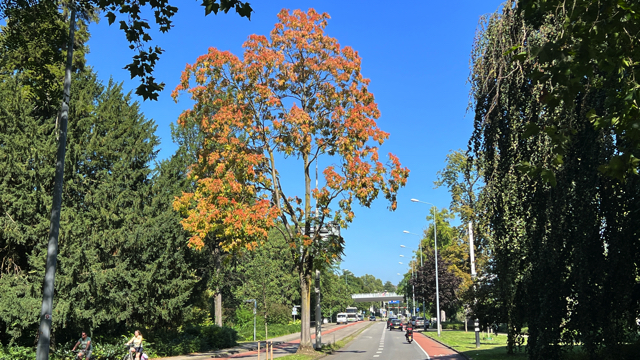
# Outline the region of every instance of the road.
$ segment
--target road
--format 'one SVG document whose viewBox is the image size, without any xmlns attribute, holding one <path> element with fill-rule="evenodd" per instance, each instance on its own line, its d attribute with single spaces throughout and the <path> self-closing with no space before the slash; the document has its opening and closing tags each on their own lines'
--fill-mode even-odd
<svg viewBox="0 0 640 360">
<path fill-rule="evenodd" d="M 325 358 L 328 360 L 369 360 L 374 359 L 381 360 L 385 359 L 394 360 L 416 360 L 429 359 L 429 357 L 416 342 L 409 344 L 404 337 L 404 331 L 398 330 L 387 330 L 385 322 L 379 322 L 364 331 L 355 339 L 345 347 L 336 351 L 335 353 Z"/>
</svg>

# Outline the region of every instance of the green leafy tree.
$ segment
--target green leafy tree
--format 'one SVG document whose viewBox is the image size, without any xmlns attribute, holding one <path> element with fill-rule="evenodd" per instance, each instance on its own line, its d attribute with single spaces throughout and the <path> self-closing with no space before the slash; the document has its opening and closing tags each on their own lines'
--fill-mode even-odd
<svg viewBox="0 0 640 360">
<path fill-rule="evenodd" d="M 321 277 L 321 286 L 322 296 L 321 300 L 322 316 L 335 321 L 337 313 L 344 312 L 348 306 L 351 306 L 353 302 L 347 284 L 343 278 L 332 271 L 323 270 Z"/>
<path fill-rule="evenodd" d="M 74 77 L 71 113 L 76 119 L 69 128 L 70 148 L 66 161 L 68 185 L 65 189 L 59 252 L 59 272 L 56 278 L 56 300 L 53 312 L 53 327 L 57 342 L 65 342 L 81 328 L 91 329 L 104 334 L 122 332 L 127 325 L 146 325 L 156 327 L 174 327 L 180 324 L 192 301 L 194 287 L 198 280 L 191 265 L 200 261 L 185 244 L 185 234 L 179 225 L 179 220 L 169 205 L 181 190 L 167 168 L 162 166 L 157 176 L 157 185 L 152 184 L 150 163 L 154 159 L 158 142 L 154 134 L 155 125 L 140 114 L 138 106 L 122 93 L 121 85 L 111 83 L 105 87 L 97 82 L 95 73 L 83 72 Z M 0 283 L 0 321 L 3 325 L 2 338 L 33 345 L 32 335 L 37 324 L 46 249 L 42 242 L 48 232 L 47 199 L 52 187 L 51 168 L 41 165 L 55 158 L 55 134 L 52 130 L 54 122 L 31 116 L 34 103 L 22 97 L 27 88 L 20 85 L 20 75 L 14 75 L 1 83 L 0 100 L 7 105 L 0 121 L 3 130 L 0 151 L 1 166 L 6 172 L 0 183 L 3 189 L 2 196 L 3 226 L 11 230 L 1 232 L 3 246 L 0 256 L 4 261 Z M 11 111 L 18 105 L 25 112 Z M 13 144 L 14 140 L 24 141 L 21 145 Z"/>
<path fill-rule="evenodd" d="M 270 232 L 270 239 L 255 250 L 244 254 L 236 270 L 243 274 L 242 283 L 237 290 L 238 297 L 244 299 L 256 299 L 258 303 L 258 309 L 263 315 L 266 336 L 268 339 L 268 324 L 277 322 L 278 310 L 281 306 L 285 306 L 290 310 L 294 304 L 294 299 L 299 299 L 297 277 L 294 271 L 294 262 L 291 258 L 288 244 L 279 232 L 274 230 Z"/>
<path fill-rule="evenodd" d="M 394 292 L 397 290 L 396 286 L 391 283 L 391 281 L 386 281 L 383 286 L 383 290 L 386 291 L 390 292 Z"/>
</svg>

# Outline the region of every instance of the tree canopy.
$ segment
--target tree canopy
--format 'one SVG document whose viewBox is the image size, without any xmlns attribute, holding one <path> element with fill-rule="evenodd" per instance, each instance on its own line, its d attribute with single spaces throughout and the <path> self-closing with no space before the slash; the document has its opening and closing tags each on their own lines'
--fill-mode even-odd
<svg viewBox="0 0 640 360">
<path fill-rule="evenodd" d="M 196 192 L 183 194 L 174 207 L 185 215 L 183 226 L 192 233 L 192 244 L 199 248 L 207 234 L 214 232 L 225 249 L 253 248 L 266 238 L 267 230 L 275 226 L 277 221 L 290 246 L 300 276 L 302 299 L 302 351 L 311 347 L 308 330 L 311 278 L 311 272 L 339 259 L 345 242 L 336 232 L 354 219 L 352 204 L 354 200 L 367 207 L 381 194 L 390 202 L 390 210 L 395 209 L 397 190 L 405 184 L 409 171 L 390 153 L 387 166 L 379 160 L 378 149 L 389 135 L 378 128 L 375 121 L 380 115 L 372 93 L 367 90 L 369 82 L 360 72 L 361 59 L 351 47 L 340 47 L 339 42 L 323 33 L 329 16 L 311 9 L 307 12 L 282 10 L 278 15 L 279 21 L 269 36 L 251 35 L 244 45 L 245 52 L 242 60 L 229 52 L 211 48 L 192 65 L 187 66 L 173 97 L 187 91 L 196 104 L 180 116 L 180 124 L 191 118 L 199 119 L 206 140 L 191 173 L 198 184 Z M 300 168 L 304 177 L 304 194 L 297 196 L 284 186 L 277 163 L 301 159 Z M 335 164 L 324 168 L 324 183 L 314 190 L 310 188 L 312 163 L 322 156 L 330 157 Z M 329 230 L 329 236 L 321 237 L 317 230 Z M 312 197 L 317 210 L 312 212 Z"/>
</svg>

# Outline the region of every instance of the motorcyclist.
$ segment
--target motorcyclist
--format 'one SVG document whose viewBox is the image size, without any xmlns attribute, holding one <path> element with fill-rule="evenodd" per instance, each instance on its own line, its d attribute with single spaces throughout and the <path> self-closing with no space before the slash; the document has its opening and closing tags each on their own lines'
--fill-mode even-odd
<svg viewBox="0 0 640 360">
<path fill-rule="evenodd" d="M 410 334 L 413 338 L 413 324 L 412 326 L 411 322 L 408 322 L 405 329 L 406 330 L 405 335 L 405 337 L 407 340 L 408 341 Z"/>
</svg>

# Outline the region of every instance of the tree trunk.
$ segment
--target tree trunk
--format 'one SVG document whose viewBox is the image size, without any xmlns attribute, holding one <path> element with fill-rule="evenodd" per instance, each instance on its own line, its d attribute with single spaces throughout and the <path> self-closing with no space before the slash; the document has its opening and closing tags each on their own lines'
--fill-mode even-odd
<svg viewBox="0 0 640 360">
<path fill-rule="evenodd" d="M 51 333 L 54 287 L 58 248 L 58 244 L 64 175 L 64 166 L 66 150 L 67 129 L 70 95 L 71 78 L 76 11 L 72 3 L 71 8 L 69 31 L 69 38 L 64 83 L 62 104 L 60 113 L 59 136 L 55 174 L 48 246 L 47 251 L 46 269 L 43 287 L 43 298 L 40 319 L 36 360 L 47 360 L 49 356 Z"/>
<path fill-rule="evenodd" d="M 301 334 L 300 345 L 297 351 L 300 354 L 311 354 L 315 353 L 311 342 L 310 333 L 310 299 L 311 279 L 311 275 L 301 272 L 300 276 L 301 296 Z"/>
<path fill-rule="evenodd" d="M 215 300 L 215 322 L 218 326 L 222 327 L 223 326 L 222 317 L 222 295 L 220 290 L 218 286 L 216 289 Z"/>
</svg>

